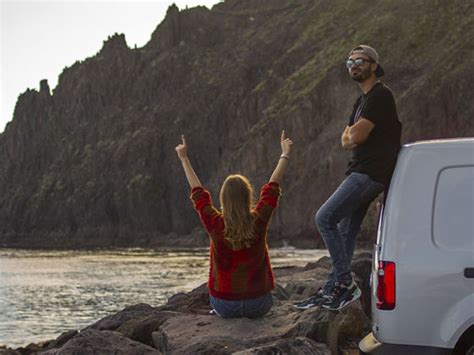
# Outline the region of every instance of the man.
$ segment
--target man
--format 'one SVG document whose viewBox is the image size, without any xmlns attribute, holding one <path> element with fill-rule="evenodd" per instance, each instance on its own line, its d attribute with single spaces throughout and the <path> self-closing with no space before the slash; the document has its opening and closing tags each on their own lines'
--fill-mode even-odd
<svg viewBox="0 0 474 355">
<path fill-rule="evenodd" d="M 328 249 L 332 263 L 332 269 L 325 285 L 313 297 L 295 304 L 296 308 L 303 309 L 319 306 L 332 310 L 339 310 L 359 298 L 362 293 L 351 277 L 351 264 L 357 235 L 370 204 L 382 191 L 387 190 L 400 148 L 401 126 L 397 115 L 395 101 L 391 90 L 382 82 L 377 79 L 385 74 L 379 62 L 379 57 L 375 49 L 366 45 L 360 45 L 350 51 L 346 64 L 349 74 L 359 85 L 363 93 L 356 101 L 347 126 L 342 133 L 341 140 L 342 148 L 352 150 L 352 157 L 345 172 L 347 176 L 338 188 L 319 210 L 315 218 L 318 229 Z"/>
</svg>

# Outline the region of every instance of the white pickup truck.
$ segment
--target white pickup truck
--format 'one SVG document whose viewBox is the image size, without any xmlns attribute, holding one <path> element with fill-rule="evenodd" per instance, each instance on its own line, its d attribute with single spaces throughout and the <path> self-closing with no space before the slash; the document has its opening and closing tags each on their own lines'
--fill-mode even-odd
<svg viewBox="0 0 474 355">
<path fill-rule="evenodd" d="M 416 142 L 402 147 L 385 203 L 380 217 L 371 276 L 372 288 L 372 332 L 358 344 L 362 353 L 385 354 L 474 354 L 474 138 Z"/>
</svg>

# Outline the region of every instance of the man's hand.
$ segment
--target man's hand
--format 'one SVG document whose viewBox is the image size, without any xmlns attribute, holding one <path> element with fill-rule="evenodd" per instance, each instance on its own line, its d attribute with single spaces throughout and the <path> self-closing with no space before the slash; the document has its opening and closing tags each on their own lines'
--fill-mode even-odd
<svg viewBox="0 0 474 355">
<path fill-rule="evenodd" d="M 183 160 L 187 158 L 187 144 L 184 136 L 183 134 L 181 135 L 182 143 L 177 145 L 175 149 L 180 160 Z"/>
<path fill-rule="evenodd" d="M 355 124 L 349 127 L 348 131 L 350 143 L 357 145 L 363 144 L 368 138 L 371 132 L 375 128 L 375 124 L 366 118 L 360 117 Z"/>
<path fill-rule="evenodd" d="M 346 127 L 341 137 L 341 144 L 344 149 L 348 149 L 348 150 L 352 149 L 356 147 L 356 144 L 352 143 L 350 137 L 349 132 L 350 126 L 346 126 Z"/>
</svg>

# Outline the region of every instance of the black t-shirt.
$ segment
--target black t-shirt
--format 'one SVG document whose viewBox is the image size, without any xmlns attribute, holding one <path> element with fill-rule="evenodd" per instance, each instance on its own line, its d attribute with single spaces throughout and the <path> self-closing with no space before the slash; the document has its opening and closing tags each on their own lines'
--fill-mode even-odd
<svg viewBox="0 0 474 355">
<path fill-rule="evenodd" d="M 367 140 L 353 149 L 351 160 L 346 171 L 346 176 L 353 172 L 357 172 L 367 174 L 372 180 L 383 183 L 387 189 L 394 169 L 400 147 L 401 133 L 401 124 L 398 118 L 394 97 L 390 89 L 383 82 L 378 82 L 368 93 L 359 97 L 355 104 L 349 123 L 350 126 L 361 117 L 370 120 L 375 126 L 369 135 Z"/>
</svg>

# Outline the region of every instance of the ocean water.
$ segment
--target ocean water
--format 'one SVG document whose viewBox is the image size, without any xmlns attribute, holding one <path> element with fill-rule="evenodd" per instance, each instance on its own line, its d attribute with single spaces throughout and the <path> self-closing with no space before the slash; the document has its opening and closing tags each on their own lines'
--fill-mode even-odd
<svg viewBox="0 0 474 355">
<path fill-rule="evenodd" d="M 106 316 L 117 312 L 128 306 L 140 303 L 147 303 L 153 306 L 158 306 L 166 303 L 168 297 L 178 292 L 187 292 L 207 281 L 208 267 L 208 249 L 154 251 L 148 250 L 79 251 L 35 251 L 0 249 L 0 343 L 12 347 L 26 346 L 30 343 L 53 339 L 65 331 L 83 328 Z M 293 265 L 304 266 L 307 262 L 315 261 L 328 253 L 324 250 L 300 250 L 291 248 L 271 249 L 270 254 L 273 267 Z"/>
</svg>

